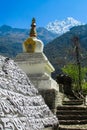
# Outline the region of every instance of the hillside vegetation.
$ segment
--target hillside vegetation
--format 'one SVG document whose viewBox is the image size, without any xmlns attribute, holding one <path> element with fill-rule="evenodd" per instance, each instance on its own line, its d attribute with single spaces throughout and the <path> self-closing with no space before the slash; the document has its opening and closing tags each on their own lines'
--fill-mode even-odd
<svg viewBox="0 0 87 130">
<path fill-rule="evenodd" d="M 12 28 L 12 27 L 5 25 L 4 25 L 0 27 L 0 54 L 5 56 L 14 57 L 19 53 L 22 52 L 22 44 L 29 36 L 29 31 L 30 30 L 26 29 Z M 47 30 L 44 28 L 39 27 L 38 29 L 37 27 L 37 30 L 38 36 L 36 36 L 44 42 L 44 44 L 46 44 L 57 36 L 57 34 L 52 33 Z"/>
<path fill-rule="evenodd" d="M 49 43 L 45 46 L 44 51 L 46 55 L 55 68 L 56 70 L 57 71 L 53 74 L 55 75 L 61 72 L 61 68 L 65 66 L 63 65 L 65 65 L 69 63 L 75 63 L 76 59 L 75 52 L 75 46 L 72 40 L 74 36 L 78 36 L 79 38 L 79 45 L 80 57 L 81 65 L 83 66 L 87 66 L 87 25 L 83 25 L 75 27 L 74 27 L 69 31 L 61 36 L 55 39 Z"/>
</svg>

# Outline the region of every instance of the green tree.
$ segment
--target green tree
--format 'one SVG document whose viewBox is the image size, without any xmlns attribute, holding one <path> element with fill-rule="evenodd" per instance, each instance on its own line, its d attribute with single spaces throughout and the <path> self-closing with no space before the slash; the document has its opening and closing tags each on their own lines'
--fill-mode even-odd
<svg viewBox="0 0 87 130">
<path fill-rule="evenodd" d="M 68 75 L 72 78 L 73 82 L 73 84 L 74 88 L 79 90 L 80 89 L 79 86 L 79 75 L 78 77 L 79 73 L 78 66 L 74 64 L 68 64 L 62 68 L 63 73 L 64 73 Z M 81 67 L 81 84 L 82 86 L 86 77 L 87 71 L 87 67 Z"/>
</svg>

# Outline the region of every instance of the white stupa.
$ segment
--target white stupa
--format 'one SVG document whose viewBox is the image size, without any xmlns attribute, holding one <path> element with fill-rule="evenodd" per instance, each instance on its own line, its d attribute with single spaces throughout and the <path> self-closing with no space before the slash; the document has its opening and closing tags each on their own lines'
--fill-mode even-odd
<svg viewBox="0 0 87 130">
<path fill-rule="evenodd" d="M 34 18 L 33 17 L 31 27 L 30 34 L 29 38 L 23 43 L 23 53 L 21 53 L 17 55 L 15 60 L 20 67 L 20 68 L 24 70 L 24 71 L 28 76 L 37 89 L 41 91 L 42 90 L 46 90 L 53 89 L 57 91 L 60 91 L 57 89 L 59 89 L 58 85 L 55 80 L 54 81 L 51 77 L 51 73 L 56 70 L 54 68 L 48 60 L 44 53 L 43 52 L 43 48 L 44 46 L 42 41 L 38 39 L 37 38 L 36 27 L 36 23 Z"/>
<path fill-rule="evenodd" d="M 48 60 L 44 53 L 43 52 L 43 48 L 44 46 L 42 41 L 38 39 L 37 39 L 36 35 L 37 37 L 36 30 L 36 25 L 35 20 L 33 17 L 32 21 L 30 33 L 30 37 L 23 43 L 23 53 L 17 55 L 15 60 L 19 65 L 26 73 L 31 79 L 32 81 L 38 89 L 46 89 L 51 88 L 49 89 L 53 88 L 58 89 L 57 83 L 51 78 L 51 73 L 55 70 L 54 68 Z"/>
</svg>

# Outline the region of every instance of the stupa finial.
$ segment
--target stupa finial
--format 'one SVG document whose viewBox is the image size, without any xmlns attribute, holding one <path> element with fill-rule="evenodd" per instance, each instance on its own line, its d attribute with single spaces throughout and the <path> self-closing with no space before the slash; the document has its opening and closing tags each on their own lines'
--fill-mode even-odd
<svg viewBox="0 0 87 130">
<path fill-rule="evenodd" d="M 30 33 L 30 37 L 36 37 L 37 36 L 36 29 L 36 21 L 34 17 L 32 20 L 32 21 Z"/>
</svg>

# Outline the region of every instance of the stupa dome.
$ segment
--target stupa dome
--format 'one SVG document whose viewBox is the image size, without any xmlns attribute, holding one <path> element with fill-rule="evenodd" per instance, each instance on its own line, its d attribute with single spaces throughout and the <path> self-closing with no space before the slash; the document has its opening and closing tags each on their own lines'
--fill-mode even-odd
<svg viewBox="0 0 87 130">
<path fill-rule="evenodd" d="M 32 21 L 30 33 L 30 37 L 23 43 L 23 51 L 29 53 L 39 52 L 37 53 L 42 52 L 43 52 L 43 42 L 41 40 L 37 39 L 36 27 L 36 23 L 34 18 L 33 17 Z"/>
</svg>

